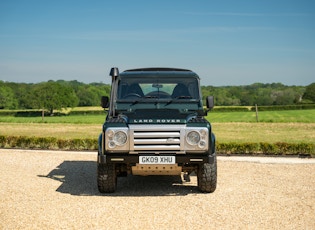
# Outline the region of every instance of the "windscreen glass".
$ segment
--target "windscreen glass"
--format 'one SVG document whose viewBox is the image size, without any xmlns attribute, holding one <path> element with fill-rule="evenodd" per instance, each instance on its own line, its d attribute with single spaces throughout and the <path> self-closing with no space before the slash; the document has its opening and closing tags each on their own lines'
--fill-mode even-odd
<svg viewBox="0 0 315 230">
<path fill-rule="evenodd" d="M 117 99 L 120 100 L 134 100 L 138 99 L 145 100 L 157 99 L 160 100 L 199 100 L 199 89 L 198 80 L 195 78 L 183 78 L 175 77 L 177 78 L 145 77 L 127 77 L 122 77 L 118 84 Z"/>
</svg>

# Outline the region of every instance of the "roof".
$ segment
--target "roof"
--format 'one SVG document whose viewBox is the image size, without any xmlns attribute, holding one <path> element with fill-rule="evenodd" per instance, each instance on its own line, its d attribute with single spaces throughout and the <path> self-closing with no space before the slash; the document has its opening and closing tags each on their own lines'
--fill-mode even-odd
<svg viewBox="0 0 315 230">
<path fill-rule="evenodd" d="M 140 68 L 138 69 L 134 69 L 126 70 L 121 73 L 120 72 L 120 76 L 126 76 L 131 77 L 135 76 L 148 77 L 161 77 L 166 78 L 170 77 L 171 78 L 175 77 L 180 78 L 188 78 L 192 77 L 200 79 L 199 78 L 199 76 L 194 72 L 190 70 L 185 69 L 173 68 Z"/>
<path fill-rule="evenodd" d="M 192 71 L 187 69 L 173 68 L 158 67 L 155 67 L 151 68 L 142 68 L 126 70 L 123 72 L 153 72 L 168 71 L 166 72 L 173 71 L 188 72 L 192 72 Z"/>
</svg>

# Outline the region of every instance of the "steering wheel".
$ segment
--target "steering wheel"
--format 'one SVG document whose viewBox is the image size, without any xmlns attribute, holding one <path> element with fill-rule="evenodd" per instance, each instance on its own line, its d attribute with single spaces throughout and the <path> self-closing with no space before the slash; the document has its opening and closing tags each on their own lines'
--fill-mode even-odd
<svg viewBox="0 0 315 230">
<path fill-rule="evenodd" d="M 130 93 L 125 96 L 123 97 L 125 98 L 132 97 L 136 97 L 141 98 L 141 95 L 140 95 L 136 93 Z"/>
<path fill-rule="evenodd" d="M 152 96 L 150 97 L 163 98 L 169 98 L 171 97 L 170 94 L 167 93 L 163 91 L 153 91 L 155 92 L 151 92 L 145 95 L 145 96 L 149 97 Z"/>
</svg>

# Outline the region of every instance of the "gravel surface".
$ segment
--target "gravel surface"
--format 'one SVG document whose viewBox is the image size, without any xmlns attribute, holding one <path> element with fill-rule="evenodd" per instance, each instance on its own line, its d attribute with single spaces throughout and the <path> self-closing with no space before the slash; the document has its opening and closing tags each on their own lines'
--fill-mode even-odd
<svg viewBox="0 0 315 230">
<path fill-rule="evenodd" d="M 264 158 L 218 157 L 218 183 L 217 190 L 211 194 L 201 194 L 196 187 L 196 176 L 191 176 L 191 182 L 181 182 L 181 177 L 172 177 L 150 176 L 146 177 L 132 176 L 125 178 L 119 178 L 117 192 L 113 194 L 101 194 L 97 191 L 96 178 L 96 153 L 18 150 L 8 150 L 0 149 L 0 229 L 245 229 L 315 229 L 315 165 L 314 159 L 296 159 L 299 161 L 283 161 L 279 158 Z"/>
</svg>

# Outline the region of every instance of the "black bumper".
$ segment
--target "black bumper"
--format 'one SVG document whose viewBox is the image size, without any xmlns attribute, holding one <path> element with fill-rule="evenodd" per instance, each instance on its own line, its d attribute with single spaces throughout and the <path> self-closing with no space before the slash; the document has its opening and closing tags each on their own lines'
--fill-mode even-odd
<svg viewBox="0 0 315 230">
<path fill-rule="evenodd" d="M 134 154 L 136 155 L 123 154 L 125 155 L 119 154 L 111 154 L 109 155 L 98 155 L 98 163 L 102 163 L 103 164 L 108 163 L 112 163 L 135 164 L 139 163 L 139 156 L 153 156 L 155 155 L 147 154 L 140 155 Z M 191 164 L 197 164 L 208 163 L 213 164 L 214 162 L 215 154 L 211 155 L 202 155 L 198 154 L 188 155 L 184 154 L 186 155 L 173 155 L 171 156 L 176 156 L 176 162 L 178 165 Z"/>
</svg>

